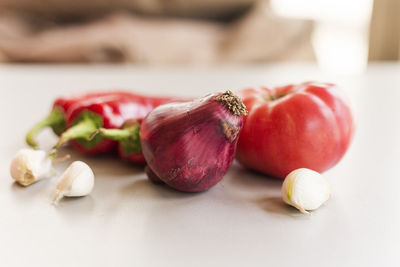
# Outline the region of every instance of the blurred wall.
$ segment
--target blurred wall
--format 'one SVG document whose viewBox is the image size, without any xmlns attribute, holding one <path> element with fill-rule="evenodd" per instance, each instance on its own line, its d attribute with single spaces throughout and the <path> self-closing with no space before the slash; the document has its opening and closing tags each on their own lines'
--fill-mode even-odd
<svg viewBox="0 0 400 267">
<path fill-rule="evenodd" d="M 400 60 L 400 0 L 375 0 L 374 3 L 370 29 L 369 54 L 369 61 L 394 60 Z"/>
</svg>

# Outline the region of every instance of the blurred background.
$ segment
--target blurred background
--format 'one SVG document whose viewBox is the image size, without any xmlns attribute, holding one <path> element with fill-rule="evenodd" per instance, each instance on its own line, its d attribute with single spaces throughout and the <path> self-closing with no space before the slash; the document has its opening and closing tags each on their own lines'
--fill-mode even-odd
<svg viewBox="0 0 400 267">
<path fill-rule="evenodd" d="M 362 71 L 370 61 L 400 60 L 400 1 L 396 0 L 212 0 L 90 0 L 80 1 L 58 0 L 37 1 L 31 0 L 0 0 L 0 62 L 57 63 L 129 63 L 154 66 L 163 65 L 186 65 L 252 64 L 267 62 L 317 62 L 320 67 L 332 71 L 351 73 Z"/>
</svg>

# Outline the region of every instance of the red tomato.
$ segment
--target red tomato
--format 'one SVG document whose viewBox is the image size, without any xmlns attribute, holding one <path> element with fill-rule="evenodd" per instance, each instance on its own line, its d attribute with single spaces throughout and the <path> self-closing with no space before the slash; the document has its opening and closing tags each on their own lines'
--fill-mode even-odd
<svg viewBox="0 0 400 267">
<path fill-rule="evenodd" d="M 308 82 L 297 85 L 290 85 L 273 89 L 263 88 L 242 90 L 239 94 L 242 98 L 249 112 L 239 138 L 236 157 L 240 163 L 247 167 L 275 177 L 283 178 L 293 170 L 299 168 L 308 168 L 318 172 L 322 172 L 334 166 L 342 158 L 349 146 L 354 132 L 354 120 L 349 106 L 342 93 L 336 85 L 325 83 Z"/>
</svg>

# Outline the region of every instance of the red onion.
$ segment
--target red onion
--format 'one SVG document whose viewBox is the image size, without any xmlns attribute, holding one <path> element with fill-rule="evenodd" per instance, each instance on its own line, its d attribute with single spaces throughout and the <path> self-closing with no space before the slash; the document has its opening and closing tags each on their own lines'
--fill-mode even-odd
<svg viewBox="0 0 400 267">
<path fill-rule="evenodd" d="M 148 165 L 145 168 L 145 172 L 149 180 L 155 184 L 164 184 L 164 183 L 151 169 Z"/>
<path fill-rule="evenodd" d="M 236 96 L 231 91 L 208 95 L 203 98 L 188 102 L 166 104 L 158 107 L 148 114 L 142 123 L 140 132 L 142 151 L 149 167 L 152 172 L 152 182 L 155 176 L 170 186 L 178 190 L 188 192 L 197 192 L 206 190 L 218 183 L 226 173 L 233 160 L 240 131 L 243 125 L 243 117 L 247 112 L 240 98 Z"/>
</svg>

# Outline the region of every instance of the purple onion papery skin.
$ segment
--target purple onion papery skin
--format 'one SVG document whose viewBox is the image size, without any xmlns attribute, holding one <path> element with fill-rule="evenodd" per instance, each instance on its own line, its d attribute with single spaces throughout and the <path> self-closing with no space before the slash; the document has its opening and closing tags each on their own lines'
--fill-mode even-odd
<svg viewBox="0 0 400 267">
<path fill-rule="evenodd" d="M 197 192 L 206 190 L 213 186 L 221 180 L 227 171 L 233 160 L 237 142 L 243 123 L 243 117 L 232 114 L 228 108 L 214 98 L 221 94 L 214 94 L 192 102 L 166 104 L 155 109 L 146 117 L 141 127 L 142 150 L 148 164 L 156 175 L 168 185 L 178 190 L 188 192 Z"/>
<path fill-rule="evenodd" d="M 157 184 L 164 184 L 164 183 L 151 169 L 148 165 L 146 165 L 145 170 L 145 172 L 148 178 L 152 183 Z"/>
</svg>

